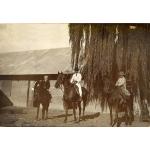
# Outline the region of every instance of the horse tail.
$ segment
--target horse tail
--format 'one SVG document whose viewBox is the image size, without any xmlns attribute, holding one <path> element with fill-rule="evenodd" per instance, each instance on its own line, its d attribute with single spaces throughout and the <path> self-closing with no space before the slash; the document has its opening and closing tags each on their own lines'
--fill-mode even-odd
<svg viewBox="0 0 150 150">
<path fill-rule="evenodd" d="M 108 100 L 109 96 L 108 95 L 110 94 L 102 93 L 101 103 L 100 103 L 102 111 L 103 112 L 105 108 L 107 111 L 108 104 Z"/>
<path fill-rule="evenodd" d="M 104 107 L 106 102 L 105 101 L 105 97 L 102 95 L 101 103 L 100 103 L 102 111 L 103 112 L 104 111 Z"/>
</svg>

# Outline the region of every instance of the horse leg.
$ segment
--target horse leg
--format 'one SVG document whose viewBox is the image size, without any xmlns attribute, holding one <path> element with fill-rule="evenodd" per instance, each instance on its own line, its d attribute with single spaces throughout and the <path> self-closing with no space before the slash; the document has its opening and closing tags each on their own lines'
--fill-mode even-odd
<svg viewBox="0 0 150 150">
<path fill-rule="evenodd" d="M 44 119 L 48 119 L 48 114 L 49 104 L 49 100 L 46 105 L 46 111 L 45 109 L 46 113 L 46 118 Z"/>
<path fill-rule="evenodd" d="M 48 106 L 46 109 L 46 118 L 44 119 L 48 119 Z"/>
<path fill-rule="evenodd" d="M 128 113 L 129 111 L 128 120 L 128 124 L 131 125 L 132 125 L 132 123 L 134 116 L 131 110 L 129 108 Z"/>
<path fill-rule="evenodd" d="M 82 115 L 83 119 L 84 121 L 85 119 L 84 115 L 85 111 L 85 105 L 86 105 L 84 101 L 83 102 L 83 117 Z"/>
<path fill-rule="evenodd" d="M 65 118 L 64 122 L 66 123 L 67 121 L 68 111 L 68 107 L 66 107 L 65 112 Z"/>
<path fill-rule="evenodd" d="M 117 127 L 121 126 L 120 125 L 118 115 L 118 107 L 117 107 L 115 116 L 117 123 Z"/>
<path fill-rule="evenodd" d="M 114 126 L 117 122 L 116 118 L 115 118 L 111 126 L 114 127 Z"/>
<path fill-rule="evenodd" d="M 121 123 L 122 123 L 121 120 L 122 119 L 118 119 L 117 127 L 120 127 Z"/>
<path fill-rule="evenodd" d="M 79 112 L 79 121 L 80 123 L 81 115 L 81 102 L 78 102 Z"/>
<path fill-rule="evenodd" d="M 125 112 L 125 125 L 127 126 L 129 123 L 129 118 L 127 110 Z"/>
<path fill-rule="evenodd" d="M 110 111 L 110 125 L 112 126 L 113 121 L 112 108 L 111 106 L 109 107 Z"/>
<path fill-rule="evenodd" d="M 36 120 L 39 120 L 39 113 L 40 105 L 38 105 L 37 109 L 37 113 Z"/>
<path fill-rule="evenodd" d="M 74 121 L 78 120 L 76 118 L 76 103 L 74 101 L 72 105 L 73 105 L 73 109 L 74 119 Z"/>
<path fill-rule="evenodd" d="M 42 120 L 46 119 L 45 118 L 45 107 L 43 105 L 42 112 Z"/>
</svg>

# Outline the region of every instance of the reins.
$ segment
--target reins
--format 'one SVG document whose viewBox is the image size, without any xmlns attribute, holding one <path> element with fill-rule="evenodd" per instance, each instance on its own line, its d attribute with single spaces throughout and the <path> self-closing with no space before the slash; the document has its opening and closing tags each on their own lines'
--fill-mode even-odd
<svg viewBox="0 0 150 150">
<path fill-rule="evenodd" d="M 62 93 L 64 93 L 63 88 L 61 83 L 60 87 L 60 91 L 61 89 Z"/>
</svg>

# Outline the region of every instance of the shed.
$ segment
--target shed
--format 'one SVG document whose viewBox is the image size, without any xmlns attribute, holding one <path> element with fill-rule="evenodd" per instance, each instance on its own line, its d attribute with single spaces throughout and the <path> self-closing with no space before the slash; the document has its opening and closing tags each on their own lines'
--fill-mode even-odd
<svg viewBox="0 0 150 150">
<path fill-rule="evenodd" d="M 51 80 L 51 89 L 53 97 L 58 96 L 59 94 L 54 88 L 54 80 L 56 80 L 58 71 L 63 71 L 68 70 L 72 71 L 71 64 L 71 52 L 70 48 L 57 48 L 57 49 L 35 50 L 31 50 L 22 52 L 18 52 L 0 53 L 0 88 L 12 101 L 14 105 L 19 106 L 32 106 L 32 90 L 31 90 L 34 85 L 34 81 L 43 77 L 43 75 L 47 74 L 48 75 L 50 80 Z"/>
</svg>

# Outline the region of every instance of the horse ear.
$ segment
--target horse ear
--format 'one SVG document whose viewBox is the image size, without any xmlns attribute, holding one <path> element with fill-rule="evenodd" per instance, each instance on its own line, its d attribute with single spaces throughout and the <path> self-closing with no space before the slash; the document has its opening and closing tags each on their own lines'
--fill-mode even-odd
<svg viewBox="0 0 150 150">
<path fill-rule="evenodd" d="M 58 73 L 59 75 L 59 70 Z"/>
<path fill-rule="evenodd" d="M 62 74 L 63 74 L 62 70 L 61 73 Z"/>
</svg>

